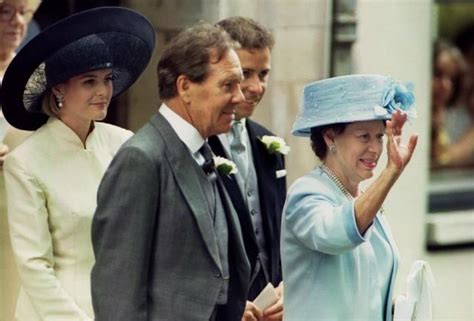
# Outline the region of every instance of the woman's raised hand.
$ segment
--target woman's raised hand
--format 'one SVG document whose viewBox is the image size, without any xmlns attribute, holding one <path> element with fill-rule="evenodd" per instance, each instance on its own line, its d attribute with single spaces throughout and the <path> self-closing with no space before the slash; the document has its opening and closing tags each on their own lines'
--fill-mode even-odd
<svg viewBox="0 0 474 321">
<path fill-rule="evenodd" d="M 417 143 L 418 135 L 414 134 L 410 135 L 408 142 L 408 144 L 403 144 L 401 140 L 402 138 L 402 129 L 407 119 L 407 115 L 400 111 L 396 111 L 392 116 L 391 120 L 388 120 L 386 124 L 386 131 L 388 140 L 387 144 L 388 162 L 387 167 L 396 170 L 400 174 L 411 159 Z"/>
</svg>

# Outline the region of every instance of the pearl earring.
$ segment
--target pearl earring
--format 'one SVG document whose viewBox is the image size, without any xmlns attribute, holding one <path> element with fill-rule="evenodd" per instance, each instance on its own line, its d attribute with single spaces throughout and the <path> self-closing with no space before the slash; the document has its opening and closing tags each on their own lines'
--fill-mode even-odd
<svg viewBox="0 0 474 321">
<path fill-rule="evenodd" d="M 57 95 L 56 98 L 56 100 L 58 108 L 62 108 L 63 107 L 64 97 L 61 95 Z"/>
<path fill-rule="evenodd" d="M 332 153 L 336 153 L 336 147 L 334 144 L 329 147 L 329 148 Z"/>
</svg>

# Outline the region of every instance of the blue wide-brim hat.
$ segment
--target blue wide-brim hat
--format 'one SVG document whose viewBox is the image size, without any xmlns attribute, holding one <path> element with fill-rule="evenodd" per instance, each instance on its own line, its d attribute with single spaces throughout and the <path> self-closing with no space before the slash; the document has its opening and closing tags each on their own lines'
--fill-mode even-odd
<svg viewBox="0 0 474 321">
<path fill-rule="evenodd" d="M 46 92 L 54 86 L 80 74 L 91 71 L 109 68 L 113 69 L 113 97 L 117 96 L 134 83 L 148 65 L 155 47 L 155 34 L 153 26 L 144 16 L 132 10 L 119 7 L 99 7 L 72 15 L 46 28 L 21 49 L 10 64 L 5 73 L 0 94 L 3 114 L 9 123 L 16 128 L 27 130 L 35 130 L 45 123 L 49 117 L 42 112 L 41 104 Z"/>
<path fill-rule="evenodd" d="M 338 123 L 349 123 L 358 121 L 381 120 L 391 119 L 391 114 L 397 110 L 407 113 L 409 119 L 416 118 L 414 104 L 413 85 L 406 83 L 402 83 L 386 76 L 371 74 L 361 74 L 359 75 L 350 75 L 330 78 L 314 82 L 306 85 L 303 91 L 302 108 L 293 125 L 292 133 L 296 136 L 311 136 L 311 128 Z"/>
</svg>

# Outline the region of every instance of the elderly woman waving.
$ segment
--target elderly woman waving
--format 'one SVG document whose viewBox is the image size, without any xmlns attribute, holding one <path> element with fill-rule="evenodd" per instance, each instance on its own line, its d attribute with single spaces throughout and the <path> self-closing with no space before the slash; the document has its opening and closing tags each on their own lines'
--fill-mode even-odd
<svg viewBox="0 0 474 321">
<path fill-rule="evenodd" d="M 398 252 L 382 209 L 382 203 L 408 163 L 416 146 L 417 136 L 412 134 L 406 146 L 401 143 L 402 128 L 408 117 L 415 117 L 413 105 L 414 98 L 410 87 L 388 77 L 377 75 L 352 75 L 328 79 L 309 84 L 305 87 L 303 109 L 294 124 L 293 133 L 299 136 L 310 136 L 313 150 L 322 164 L 295 182 L 290 189 L 284 211 L 282 226 L 282 264 L 285 283 L 285 321 L 320 320 L 343 321 L 386 321 L 391 320 L 393 286 L 398 264 Z M 360 190 L 359 183 L 372 177 L 383 150 L 385 135 L 387 143 L 388 162 L 383 171 L 365 191 Z"/>
</svg>

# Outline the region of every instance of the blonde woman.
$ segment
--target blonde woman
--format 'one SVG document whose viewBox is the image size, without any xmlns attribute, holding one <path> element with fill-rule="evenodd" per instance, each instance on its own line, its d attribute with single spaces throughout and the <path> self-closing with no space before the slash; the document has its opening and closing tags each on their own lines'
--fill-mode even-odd
<svg viewBox="0 0 474 321">
<path fill-rule="evenodd" d="M 24 142 L 6 157 L 4 166 L 7 191 L 9 227 L 12 246 L 21 280 L 21 288 L 17 303 L 16 318 L 21 321 L 58 320 L 93 320 L 90 287 L 90 273 L 94 260 L 90 235 L 90 227 L 96 204 L 96 193 L 102 176 L 113 156 L 122 144 L 133 133 L 115 126 L 98 122 L 105 118 L 111 98 L 126 90 L 138 77 L 147 65 L 153 51 L 155 42 L 153 27 L 142 15 L 127 9 L 115 7 L 105 7 L 81 12 L 67 18 L 46 29 L 27 44 L 15 57 L 6 72 L 1 93 L 4 114 L 9 123 L 18 128 L 35 131 Z"/>
</svg>

